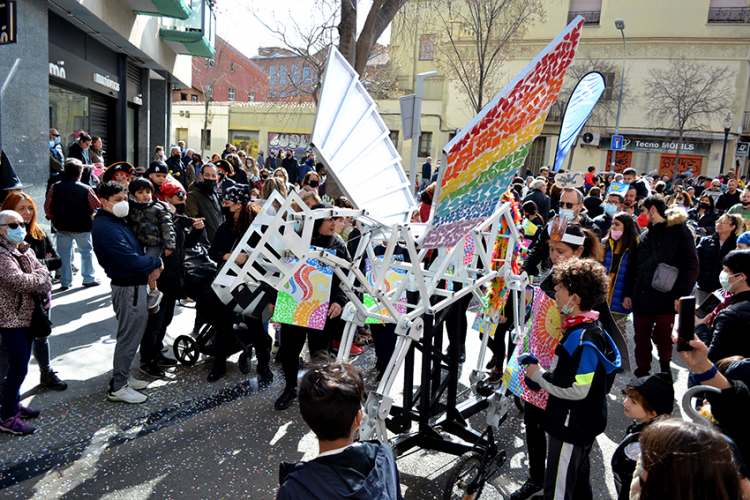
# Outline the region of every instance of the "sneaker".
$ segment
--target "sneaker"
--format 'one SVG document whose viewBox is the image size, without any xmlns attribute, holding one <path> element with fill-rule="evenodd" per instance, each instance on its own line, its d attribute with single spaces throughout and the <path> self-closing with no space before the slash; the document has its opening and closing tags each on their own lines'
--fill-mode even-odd
<svg viewBox="0 0 750 500">
<path fill-rule="evenodd" d="M 165 373 L 160 367 L 153 363 L 146 365 L 141 365 L 139 369 L 140 372 L 153 378 L 161 379 L 165 377 Z"/>
<path fill-rule="evenodd" d="M 503 373 L 500 369 L 496 367 L 491 374 L 488 380 L 488 383 L 492 385 L 496 385 L 496 384 L 500 383 L 503 375 Z"/>
<path fill-rule="evenodd" d="M 21 419 L 33 419 L 39 417 L 40 411 L 28 408 L 19 403 L 17 405 L 17 417 Z"/>
<path fill-rule="evenodd" d="M 134 377 L 129 377 L 128 381 L 128 385 L 133 389 L 138 390 L 146 389 L 150 383 L 150 382 L 133 378 Z"/>
<path fill-rule="evenodd" d="M 87 283 L 83 283 L 82 286 L 85 288 L 95 287 L 101 285 L 101 282 L 97 280 Z"/>
<path fill-rule="evenodd" d="M 119 390 L 115 391 L 110 390 L 108 393 L 107 398 L 110 402 L 124 402 L 134 404 L 139 404 L 145 402 L 149 397 L 136 391 L 128 383 Z"/>
<path fill-rule="evenodd" d="M 29 435 L 35 432 L 35 428 L 27 424 L 17 416 L 15 416 L 7 420 L 0 422 L 0 432 L 3 432 L 15 435 Z"/>
<path fill-rule="evenodd" d="M 160 353 L 157 357 L 155 361 L 157 366 L 161 368 L 172 368 L 177 366 L 178 362 L 175 360 L 167 357 Z"/>
<path fill-rule="evenodd" d="M 272 371 L 271 371 L 269 367 L 264 368 L 266 369 L 262 369 L 258 371 L 258 375 L 260 383 L 269 383 L 273 382 L 274 376 Z"/>
<path fill-rule="evenodd" d="M 490 370 L 495 368 L 497 363 L 497 358 L 494 354 L 490 360 L 487 364 L 485 369 Z"/>
<path fill-rule="evenodd" d="M 297 388 L 295 387 L 293 388 L 285 388 L 283 392 L 275 402 L 274 407 L 277 410 L 284 410 L 288 408 L 293 402 L 297 396 Z"/>
<path fill-rule="evenodd" d="M 147 297 L 147 307 L 150 312 L 154 315 L 158 311 L 159 305 L 163 297 L 163 293 L 158 290 L 149 290 Z"/>
<path fill-rule="evenodd" d="M 56 376 L 56 371 L 42 371 L 40 374 L 40 385 L 59 391 L 63 391 L 67 389 L 68 385 Z"/>
<path fill-rule="evenodd" d="M 539 484 L 533 483 L 530 479 L 526 479 L 528 480 L 516 491 L 510 496 L 511 500 L 524 500 L 537 497 L 541 497 L 543 494 L 543 484 Z"/>
<path fill-rule="evenodd" d="M 353 343 L 350 349 L 350 356 L 357 356 L 361 354 L 365 351 L 365 349 L 357 346 Z M 334 351 L 338 352 L 339 346 L 340 348 L 340 341 L 336 341 L 332 343 L 332 347 Z"/>
<path fill-rule="evenodd" d="M 207 377 L 207 381 L 210 383 L 216 382 L 225 376 L 226 372 L 226 360 L 224 359 L 215 358 L 213 366 L 211 371 Z"/>
<path fill-rule="evenodd" d="M 164 344 L 163 343 L 161 350 L 162 354 L 163 353 L 169 352 L 170 349 L 168 345 Z"/>
</svg>

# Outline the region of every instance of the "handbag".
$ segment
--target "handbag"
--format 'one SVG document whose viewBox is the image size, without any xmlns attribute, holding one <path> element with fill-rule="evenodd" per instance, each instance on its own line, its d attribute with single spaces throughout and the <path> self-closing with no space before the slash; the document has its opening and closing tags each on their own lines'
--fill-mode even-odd
<svg viewBox="0 0 750 500">
<path fill-rule="evenodd" d="M 653 276 L 651 284 L 652 288 L 660 292 L 665 293 L 672 291 L 679 274 L 679 269 L 666 263 L 662 262 L 658 264 Z M 658 249 L 653 241 L 649 241 L 654 257 L 658 260 Z"/>
<path fill-rule="evenodd" d="M 27 338 L 43 338 L 49 336 L 52 331 L 52 323 L 43 306 L 41 297 L 34 295 L 33 298 L 34 303 L 30 325 L 27 329 Z"/>
</svg>

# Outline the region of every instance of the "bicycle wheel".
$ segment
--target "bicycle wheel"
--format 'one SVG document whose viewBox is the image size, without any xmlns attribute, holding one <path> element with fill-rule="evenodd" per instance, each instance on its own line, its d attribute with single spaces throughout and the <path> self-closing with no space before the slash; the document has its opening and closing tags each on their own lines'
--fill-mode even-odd
<svg viewBox="0 0 750 500">
<path fill-rule="evenodd" d="M 473 492 L 469 493 L 468 489 L 470 485 L 479 475 L 484 473 L 480 470 L 481 464 L 481 456 L 473 452 L 468 452 L 460 457 L 454 471 L 451 475 L 444 493 L 443 500 L 477 500 L 482 492 L 484 484 L 482 479 Z"/>
</svg>

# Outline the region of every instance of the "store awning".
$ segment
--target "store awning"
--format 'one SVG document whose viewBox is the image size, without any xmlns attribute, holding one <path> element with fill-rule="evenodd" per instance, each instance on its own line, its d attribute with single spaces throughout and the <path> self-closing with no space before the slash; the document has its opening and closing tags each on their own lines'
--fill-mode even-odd
<svg viewBox="0 0 750 500">
<path fill-rule="evenodd" d="M 123 0 L 135 12 L 139 14 L 155 16 L 162 16 L 184 20 L 188 18 L 192 11 L 190 4 L 190 0 Z"/>
</svg>

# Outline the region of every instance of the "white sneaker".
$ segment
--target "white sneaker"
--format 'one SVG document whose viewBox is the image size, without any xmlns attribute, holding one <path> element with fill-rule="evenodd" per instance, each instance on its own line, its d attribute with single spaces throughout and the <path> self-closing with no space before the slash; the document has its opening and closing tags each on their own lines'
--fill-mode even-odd
<svg viewBox="0 0 750 500">
<path fill-rule="evenodd" d="M 125 402 L 133 404 L 137 404 L 145 402 L 148 398 L 147 396 L 140 393 L 135 390 L 128 385 L 124 385 L 119 391 L 110 391 L 107 396 L 107 399 L 112 402 Z"/>
<path fill-rule="evenodd" d="M 140 380 L 133 377 L 129 377 L 128 382 L 128 386 L 135 390 L 140 390 L 145 389 L 148 387 L 149 383 L 148 381 Z"/>
</svg>

